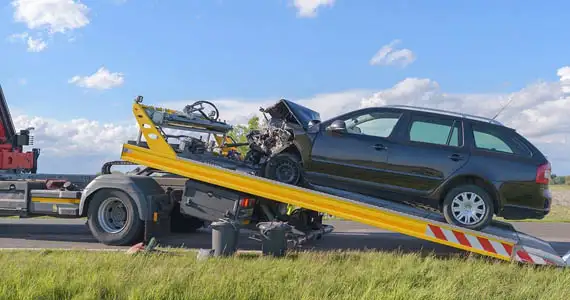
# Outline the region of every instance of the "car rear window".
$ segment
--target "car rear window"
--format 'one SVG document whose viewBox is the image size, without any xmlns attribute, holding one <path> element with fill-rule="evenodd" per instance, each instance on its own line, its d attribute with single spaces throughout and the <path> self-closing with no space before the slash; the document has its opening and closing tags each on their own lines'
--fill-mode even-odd
<svg viewBox="0 0 570 300">
<path fill-rule="evenodd" d="M 474 140 L 474 146 L 479 149 L 495 152 L 525 156 L 532 156 L 532 152 L 519 137 L 515 131 L 495 128 L 478 124 L 472 124 Z"/>
</svg>

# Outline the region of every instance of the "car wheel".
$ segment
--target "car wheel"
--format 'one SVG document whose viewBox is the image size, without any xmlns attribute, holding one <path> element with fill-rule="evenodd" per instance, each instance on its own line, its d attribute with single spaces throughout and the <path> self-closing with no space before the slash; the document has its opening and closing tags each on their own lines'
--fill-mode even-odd
<svg viewBox="0 0 570 300">
<path fill-rule="evenodd" d="M 284 183 L 293 185 L 297 185 L 299 183 L 301 176 L 301 166 L 298 157 L 290 153 L 281 153 L 270 159 L 265 169 L 265 175 L 264 177 Z"/>
<path fill-rule="evenodd" d="M 95 238 L 104 244 L 118 246 L 131 245 L 142 241 L 144 230 L 144 222 L 140 219 L 137 208 L 134 202 L 126 193 L 116 190 L 102 190 L 95 193 L 89 204 L 88 213 L 88 225 Z"/>
<path fill-rule="evenodd" d="M 492 221 L 494 209 L 492 200 L 489 194 L 481 187 L 474 185 L 461 185 L 450 190 L 446 195 L 444 200 L 442 209 L 445 218 L 448 223 L 475 230 L 479 230 L 484 228 Z"/>
</svg>

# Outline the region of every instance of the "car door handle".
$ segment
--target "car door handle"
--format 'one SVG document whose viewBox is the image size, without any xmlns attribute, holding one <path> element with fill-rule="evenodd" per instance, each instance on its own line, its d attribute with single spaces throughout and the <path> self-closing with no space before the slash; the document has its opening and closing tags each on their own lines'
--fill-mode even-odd
<svg viewBox="0 0 570 300">
<path fill-rule="evenodd" d="M 458 154 L 453 154 L 449 156 L 450 159 L 456 161 L 463 160 L 464 158 L 464 157 Z"/>
<path fill-rule="evenodd" d="M 372 146 L 374 149 L 381 151 L 382 150 L 387 150 L 388 148 L 382 144 L 376 144 Z"/>
</svg>

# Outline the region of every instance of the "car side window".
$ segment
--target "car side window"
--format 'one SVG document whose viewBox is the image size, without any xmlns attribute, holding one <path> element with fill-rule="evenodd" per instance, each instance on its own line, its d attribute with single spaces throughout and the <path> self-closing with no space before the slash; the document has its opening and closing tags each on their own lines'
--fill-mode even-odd
<svg viewBox="0 0 570 300">
<path fill-rule="evenodd" d="M 482 149 L 488 150 L 508 153 L 513 154 L 514 152 L 510 146 L 498 137 L 489 133 L 474 130 L 473 133 L 474 135 L 475 147 Z"/>
<path fill-rule="evenodd" d="M 401 115 L 400 113 L 388 112 L 371 112 L 344 120 L 347 128 L 348 133 L 355 134 L 360 134 L 386 138 L 391 134 Z"/>
<path fill-rule="evenodd" d="M 416 116 L 412 118 L 409 129 L 409 141 L 441 145 L 458 147 L 462 145 L 460 138 L 460 122 L 449 119 L 439 119 Z"/>
</svg>

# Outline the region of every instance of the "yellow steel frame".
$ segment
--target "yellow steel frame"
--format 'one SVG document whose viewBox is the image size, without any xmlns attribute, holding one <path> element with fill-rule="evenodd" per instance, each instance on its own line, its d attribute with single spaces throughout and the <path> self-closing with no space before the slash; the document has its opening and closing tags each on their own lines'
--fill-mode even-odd
<svg viewBox="0 0 570 300">
<path fill-rule="evenodd" d="M 283 184 L 275 181 L 178 157 L 161 135 L 152 121 L 144 111 L 139 103 L 135 103 L 133 109 L 138 123 L 147 141 L 149 148 L 128 144 L 123 145 L 121 159 L 175 174 L 188 178 L 239 191 L 249 194 L 333 215 L 365 224 L 429 241 L 509 261 L 511 257 L 439 239 L 426 234 L 426 230 L 429 224 L 435 224 L 442 228 L 458 231 L 474 236 L 513 246 L 517 243 L 509 239 L 498 238 L 484 233 L 465 229 L 438 222 L 352 201 L 339 197 L 295 186 Z M 156 135 L 156 139 L 148 140 L 152 135 Z"/>
<path fill-rule="evenodd" d="M 160 132 L 157 126 L 146 112 L 146 109 L 149 109 L 173 114 L 177 113 L 177 111 L 170 109 L 135 103 L 133 107 L 133 112 L 143 136 L 144 136 L 150 148 L 171 157 L 177 156 L 172 148 L 164 138 Z M 222 155 L 226 155 L 231 150 L 237 150 L 237 147 L 228 147 L 223 145 L 233 142 L 229 136 L 226 136 L 224 141 L 222 136 L 214 134 L 214 138 L 219 147 L 221 147 Z"/>
</svg>

